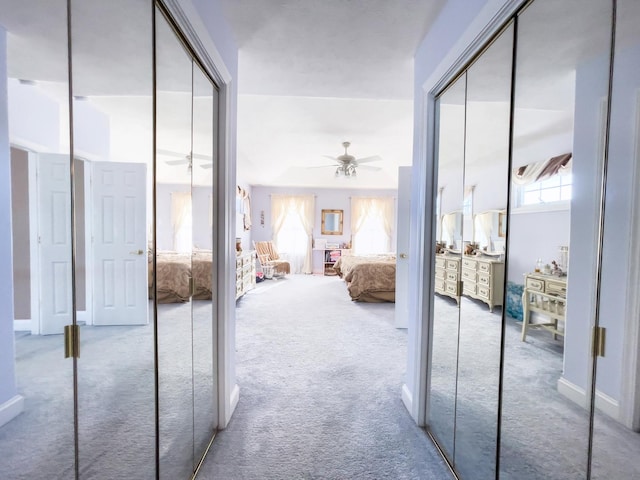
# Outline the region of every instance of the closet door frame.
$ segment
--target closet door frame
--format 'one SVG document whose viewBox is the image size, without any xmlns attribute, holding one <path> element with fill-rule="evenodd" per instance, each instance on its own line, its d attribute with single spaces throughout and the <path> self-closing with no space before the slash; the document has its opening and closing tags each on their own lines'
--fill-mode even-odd
<svg viewBox="0 0 640 480">
<path fill-rule="evenodd" d="M 192 3 L 178 0 L 156 0 L 155 4 L 164 11 L 180 33 L 204 72 L 209 76 L 219 92 L 218 128 L 216 133 L 218 137 L 217 164 L 214 174 L 213 224 L 219 226 L 213 237 L 213 261 L 217 266 L 212 285 L 215 310 L 217 336 L 215 365 L 218 379 L 218 428 L 222 429 L 227 426 L 239 400 L 239 387 L 236 382 L 235 369 L 235 262 L 235 216 L 227 206 L 235 204 L 236 171 L 234 158 L 235 144 L 233 140 L 235 117 L 235 83 L 208 31 Z"/>
</svg>

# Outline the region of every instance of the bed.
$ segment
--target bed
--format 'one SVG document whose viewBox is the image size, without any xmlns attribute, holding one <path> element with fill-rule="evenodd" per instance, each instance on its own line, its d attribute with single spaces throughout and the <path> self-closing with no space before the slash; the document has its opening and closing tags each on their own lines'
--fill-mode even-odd
<svg viewBox="0 0 640 480">
<path fill-rule="evenodd" d="M 193 254 L 164 251 L 158 253 L 156 259 L 157 303 L 186 303 L 191 298 L 195 300 L 208 300 L 212 298 L 212 252 L 205 250 L 196 250 Z M 153 267 L 152 258 L 150 255 L 148 265 L 148 275 L 149 299 L 153 298 Z M 194 292 L 191 296 L 189 280 L 192 276 L 194 280 Z"/>
<path fill-rule="evenodd" d="M 349 294 L 352 300 L 366 302 L 395 302 L 396 255 L 392 254 L 380 254 L 378 255 L 352 256 L 343 256 L 338 259 L 333 268 L 339 276 L 345 280 Z"/>
</svg>

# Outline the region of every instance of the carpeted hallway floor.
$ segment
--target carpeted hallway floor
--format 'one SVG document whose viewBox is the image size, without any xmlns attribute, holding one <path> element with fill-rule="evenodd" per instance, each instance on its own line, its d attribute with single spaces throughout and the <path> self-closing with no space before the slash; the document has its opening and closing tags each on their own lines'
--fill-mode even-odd
<svg viewBox="0 0 640 480">
<path fill-rule="evenodd" d="M 400 398 L 406 362 L 406 330 L 394 329 L 394 304 L 367 304 L 351 302 L 343 281 L 336 277 L 292 275 L 284 279 L 264 282 L 238 301 L 236 342 L 237 378 L 241 391 L 239 404 L 227 430 L 220 431 L 198 477 L 208 479 L 449 479 L 451 475 L 426 434 L 412 421 Z"/>
</svg>

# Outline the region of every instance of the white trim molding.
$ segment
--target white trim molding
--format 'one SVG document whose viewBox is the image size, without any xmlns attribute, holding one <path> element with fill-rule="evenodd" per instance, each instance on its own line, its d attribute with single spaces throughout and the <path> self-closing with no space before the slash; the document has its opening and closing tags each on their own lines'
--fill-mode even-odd
<svg viewBox="0 0 640 480">
<path fill-rule="evenodd" d="M 589 397 L 584 389 L 567 380 L 566 378 L 562 377 L 557 381 L 557 388 L 558 392 L 568 399 L 584 408 L 587 415 L 590 407 L 590 401 Z M 596 409 L 617 421 L 620 419 L 620 409 L 619 402 L 597 389 L 596 394 L 595 403 Z"/>
<path fill-rule="evenodd" d="M 24 408 L 24 398 L 20 395 L 16 395 L 0 405 L 0 427 L 6 424 L 21 413 L 23 412 Z"/>
</svg>

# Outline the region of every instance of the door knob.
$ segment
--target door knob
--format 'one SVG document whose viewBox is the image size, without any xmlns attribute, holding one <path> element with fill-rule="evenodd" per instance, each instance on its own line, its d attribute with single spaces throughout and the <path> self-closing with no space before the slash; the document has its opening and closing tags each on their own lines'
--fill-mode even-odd
<svg viewBox="0 0 640 480">
<path fill-rule="evenodd" d="M 405 253 L 401 253 L 400 256 L 400 258 L 407 258 L 408 255 Z"/>
<path fill-rule="evenodd" d="M 135 255 L 141 255 L 145 252 L 141 249 L 140 249 L 136 251 L 131 251 L 130 254 Z"/>
</svg>

